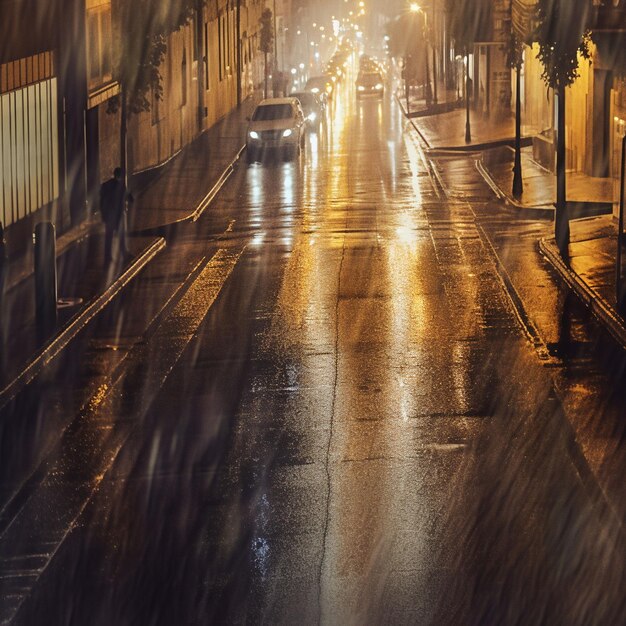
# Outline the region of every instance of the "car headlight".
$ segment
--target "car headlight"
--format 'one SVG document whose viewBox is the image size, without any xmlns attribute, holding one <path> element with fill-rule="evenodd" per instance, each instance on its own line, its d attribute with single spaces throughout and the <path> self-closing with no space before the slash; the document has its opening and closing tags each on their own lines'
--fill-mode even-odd
<svg viewBox="0 0 626 626">
<path fill-rule="evenodd" d="M 316 117 L 316 116 L 315 112 L 311 112 L 307 117 L 308 120 L 312 122 L 315 121 Z"/>
<path fill-rule="evenodd" d="M 282 135 L 283 137 L 287 137 L 291 136 L 292 132 L 292 130 L 291 129 L 287 129 L 283 131 Z"/>
<path fill-rule="evenodd" d="M 357 91 L 364 91 L 365 89 L 365 87 L 361 85 L 359 85 L 357 89 L 359 90 Z"/>
<path fill-rule="evenodd" d="M 259 139 L 259 134 L 255 131 L 250 131 L 249 134 L 250 138 L 253 139 Z"/>
<path fill-rule="evenodd" d="M 377 90 L 381 90 L 383 89 L 383 85 L 381 83 L 377 83 L 379 84 L 376 84 L 375 89 Z"/>
</svg>

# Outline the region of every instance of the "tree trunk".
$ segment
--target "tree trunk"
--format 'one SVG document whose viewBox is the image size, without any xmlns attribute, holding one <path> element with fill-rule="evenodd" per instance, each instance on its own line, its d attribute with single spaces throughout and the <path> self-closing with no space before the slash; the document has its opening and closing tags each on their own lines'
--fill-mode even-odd
<svg viewBox="0 0 626 626">
<path fill-rule="evenodd" d="M 469 70 L 468 66 L 469 62 L 469 55 L 467 52 L 465 55 L 465 76 L 466 82 L 466 119 L 465 140 L 466 144 L 471 142 L 470 114 L 470 85 Z"/>
<path fill-rule="evenodd" d="M 566 156 L 565 133 L 565 87 L 560 85 L 557 89 L 557 116 L 558 120 L 556 160 L 557 180 L 555 220 L 555 237 L 556 243 L 561 255 L 564 259 L 568 259 L 568 249 L 570 236 L 569 221 L 567 210 L 566 197 Z"/>
<path fill-rule="evenodd" d="M 268 54 L 266 51 L 264 54 L 264 98 L 268 98 Z"/>
<path fill-rule="evenodd" d="M 432 59 L 433 91 L 433 102 L 436 106 L 438 103 L 438 94 L 437 77 L 438 79 L 437 70 L 437 51 L 435 43 L 433 43 L 432 55 Z"/>
<path fill-rule="evenodd" d="M 519 199 L 523 193 L 522 171 L 521 158 L 521 63 L 516 66 L 516 104 L 515 127 L 515 155 L 513 171 L 513 175 L 512 194 L 515 199 Z"/>
<path fill-rule="evenodd" d="M 122 168 L 125 184 L 128 185 L 128 162 L 128 131 L 127 133 L 128 125 L 127 96 L 125 89 L 122 88 L 121 98 L 120 121 L 120 167 Z"/>
</svg>

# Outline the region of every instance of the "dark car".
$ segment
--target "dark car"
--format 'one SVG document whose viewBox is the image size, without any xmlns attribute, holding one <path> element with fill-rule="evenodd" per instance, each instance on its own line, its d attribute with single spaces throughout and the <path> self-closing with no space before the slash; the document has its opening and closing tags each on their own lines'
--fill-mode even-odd
<svg viewBox="0 0 626 626">
<path fill-rule="evenodd" d="M 307 127 L 314 129 L 318 129 L 325 115 L 325 104 L 319 96 L 318 94 L 311 92 L 296 92 L 289 95 L 296 98 L 300 101 L 300 103 L 304 114 Z"/>
<path fill-rule="evenodd" d="M 305 91 L 318 94 L 323 98 L 327 98 L 331 97 L 334 87 L 335 78 L 328 75 L 322 75 L 309 78 L 305 86 Z"/>
<path fill-rule="evenodd" d="M 382 98 L 384 91 L 384 78 L 380 72 L 359 72 L 356 83 L 356 90 L 357 99 L 366 96 L 374 96 Z"/>
</svg>

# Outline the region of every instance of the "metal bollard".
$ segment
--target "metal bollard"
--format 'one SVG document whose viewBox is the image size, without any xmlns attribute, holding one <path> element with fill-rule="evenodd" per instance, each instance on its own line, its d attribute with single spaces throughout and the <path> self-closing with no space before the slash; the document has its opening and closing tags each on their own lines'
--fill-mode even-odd
<svg viewBox="0 0 626 626">
<path fill-rule="evenodd" d="M 8 267 L 8 257 L 6 249 L 6 242 L 4 238 L 4 230 L 2 222 L 0 222 L 0 318 L 2 315 L 2 308 L 6 285 L 6 278 Z"/>
<path fill-rule="evenodd" d="M 34 237 L 35 292 L 37 333 L 40 340 L 46 339 L 56 327 L 57 321 L 57 279 L 55 226 L 50 222 L 40 222 L 35 226 Z"/>
<path fill-rule="evenodd" d="M 0 377 L 4 374 L 7 360 L 6 355 L 7 323 L 7 309 L 5 299 L 6 281 L 8 270 L 8 258 L 4 236 L 3 224 L 0 221 Z"/>
</svg>

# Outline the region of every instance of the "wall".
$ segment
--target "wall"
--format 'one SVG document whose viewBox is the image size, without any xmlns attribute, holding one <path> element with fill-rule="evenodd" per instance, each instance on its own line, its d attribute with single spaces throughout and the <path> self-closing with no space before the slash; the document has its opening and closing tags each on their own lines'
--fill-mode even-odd
<svg viewBox="0 0 626 626">
<path fill-rule="evenodd" d="M 192 81 L 193 45 L 193 23 L 168 36 L 168 52 L 160 69 L 163 80 L 163 96 L 161 100 L 153 96 L 151 102 L 151 110 L 132 116 L 129 122 L 129 167 L 135 172 L 159 165 L 173 156 L 194 138 L 197 132 L 196 108 L 197 104 L 197 81 Z"/>
</svg>

